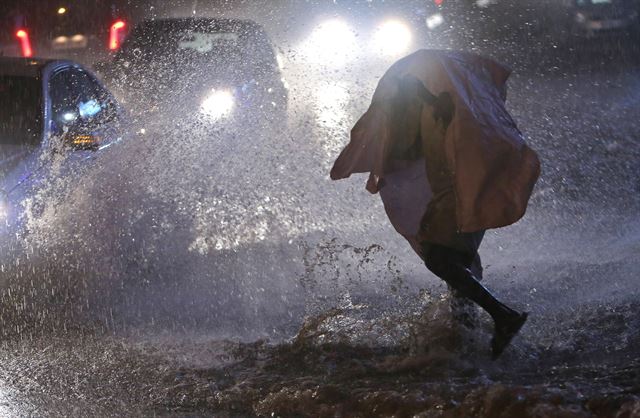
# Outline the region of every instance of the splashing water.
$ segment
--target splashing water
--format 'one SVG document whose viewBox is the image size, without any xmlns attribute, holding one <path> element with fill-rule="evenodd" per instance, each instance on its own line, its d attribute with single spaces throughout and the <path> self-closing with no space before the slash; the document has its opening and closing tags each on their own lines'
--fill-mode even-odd
<svg viewBox="0 0 640 418">
<path fill-rule="evenodd" d="M 51 174 L 25 206 L 25 229 L 18 258 L 3 262 L 2 334 L 25 339 L 73 331 L 86 336 L 84 351 L 72 359 L 58 358 L 45 352 L 75 353 L 64 341 L 52 340 L 47 347 L 33 346 L 24 358 L 9 349 L 10 364 L 29 371 L 48 393 L 59 391 L 43 383 L 69 366 L 71 375 L 80 376 L 102 344 L 109 346 L 96 374 L 146 388 L 132 390 L 125 401 L 146 412 L 160 405 L 189 411 L 214 409 L 264 415 L 360 416 L 429 413 L 444 416 L 575 416 L 637 410 L 637 401 L 624 394 L 637 394 L 638 303 L 637 270 L 640 147 L 633 140 L 640 130 L 634 115 L 640 76 L 634 68 L 616 73 L 598 68 L 527 68 L 512 54 L 516 71 L 510 83 L 509 107 L 529 141 L 542 157 L 544 170 L 526 217 L 517 225 L 489 233 L 480 251 L 486 266 L 485 282 L 504 300 L 531 313 L 531 320 L 498 364 L 488 361 L 489 318 L 480 314 L 476 328 L 468 329 L 454 321 L 444 285 L 431 275 L 389 225 L 378 198 L 365 193 L 363 177 L 330 183 L 327 172 L 358 115 L 365 109 L 383 65 L 373 65 L 362 78 L 356 64 L 345 71 L 307 68 L 293 45 L 289 54 L 290 109 L 287 127 L 254 122 L 243 125 L 214 126 L 202 121 L 175 121 L 170 107 L 148 116 L 143 102 L 135 106 L 135 131 L 144 130 L 103 151 L 88 169 L 60 175 L 64 157 L 54 154 Z M 102 415 L 123 395 L 113 389 L 102 403 L 85 407 Z M 94 393 L 80 377 L 63 385 L 82 393 Z M 38 368 L 27 361 L 42 355 L 51 368 Z M 613 404 L 598 403 L 598 395 L 618 396 Z M 119 375 L 122 368 L 140 371 L 136 377 Z M 131 339 L 99 339 L 106 332 Z"/>
</svg>

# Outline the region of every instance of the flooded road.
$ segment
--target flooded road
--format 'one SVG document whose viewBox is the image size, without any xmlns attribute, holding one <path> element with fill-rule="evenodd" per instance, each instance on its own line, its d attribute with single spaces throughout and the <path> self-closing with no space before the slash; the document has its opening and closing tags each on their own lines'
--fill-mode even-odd
<svg viewBox="0 0 640 418">
<path fill-rule="evenodd" d="M 138 120 L 146 133 L 117 146 L 79 179 L 55 178 L 41 190 L 43 204 L 29 212 L 25 249 L 18 259 L 3 265 L 1 318 L 3 339 L 0 356 L 0 416 L 218 416 L 631 417 L 640 416 L 640 312 L 637 259 L 640 252 L 640 154 L 639 133 L 640 72 L 634 59 L 601 57 L 608 64 L 555 63 L 534 65 L 509 55 L 515 71 L 509 85 L 509 108 L 532 147 L 540 154 L 544 170 L 527 215 L 519 224 L 489 233 L 481 248 L 487 284 L 506 300 L 531 313 L 529 322 L 501 359 L 493 363 L 489 358 L 490 319 L 482 314 L 473 330 L 452 322 L 445 286 L 427 271 L 387 221 L 378 198 L 364 191 L 364 176 L 332 184 L 327 170 L 348 137 L 349 128 L 366 108 L 383 64 L 361 79 L 349 72 L 327 77 L 326 70 L 313 73 L 292 57 L 287 78 L 290 85 L 290 120 L 286 130 L 189 127 L 163 121 Z"/>
</svg>

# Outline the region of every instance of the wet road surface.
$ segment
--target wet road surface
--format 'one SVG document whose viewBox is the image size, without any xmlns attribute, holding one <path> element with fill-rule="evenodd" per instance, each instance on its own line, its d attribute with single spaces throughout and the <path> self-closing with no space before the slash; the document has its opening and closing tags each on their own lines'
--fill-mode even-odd
<svg viewBox="0 0 640 418">
<path fill-rule="evenodd" d="M 279 263 L 286 259 L 288 279 L 303 294 L 302 301 L 264 298 L 264 308 L 233 324 L 234 313 L 190 322 L 192 307 L 164 312 L 177 319 L 169 326 L 155 318 L 136 320 L 98 304 L 104 315 L 87 315 L 93 305 L 69 311 L 64 306 L 83 306 L 72 294 L 35 300 L 49 304 L 41 316 L 42 306 L 30 305 L 17 294 L 3 294 L 3 343 L 0 355 L 0 414 L 4 416 L 264 416 L 585 417 L 640 416 L 640 331 L 636 259 L 640 252 L 639 193 L 640 152 L 639 133 L 640 72 L 633 59 L 613 61 L 605 54 L 601 64 L 518 66 L 510 83 L 509 106 L 523 133 L 541 156 L 544 169 L 527 216 L 519 225 L 489 233 L 481 251 L 486 267 L 486 282 L 502 297 L 531 312 L 531 319 L 499 362 L 488 360 L 489 319 L 482 315 L 475 330 L 453 324 L 442 284 L 428 274 L 388 226 L 341 235 L 334 222 L 322 225 L 324 233 L 306 241 L 304 233 L 282 244 L 281 259 L 273 258 L 273 252 L 230 250 L 224 261 L 249 275 L 263 273 L 257 291 L 238 303 L 250 304 L 272 290 L 263 278 L 278 274 Z M 293 85 L 291 93 L 318 97 L 302 102 L 290 125 L 290 137 L 312 138 L 317 160 L 300 182 L 317 182 L 304 191 L 319 211 L 331 209 L 333 189 L 341 196 L 358 193 L 360 200 L 374 202 L 367 228 L 384 219 L 377 198 L 364 194 L 364 179 L 356 178 L 349 184 L 331 184 L 324 172 L 346 140 L 348 129 L 369 100 L 355 95 L 372 87 L 344 79 L 308 93 L 302 84 Z M 165 288 L 162 298 L 150 300 L 148 309 L 159 300 L 170 301 L 171 292 L 190 283 Z M 202 304 L 211 293 L 197 299 L 200 288 L 194 284 L 193 299 Z M 99 284 L 89 290 L 97 301 L 104 290 Z M 135 283 L 141 295 L 155 284 Z M 70 287 L 92 286 L 90 276 Z M 68 277 L 51 270 L 49 281 Z M 269 321 L 252 322 L 275 311 Z M 216 327 L 215 321 L 229 321 L 229 327 Z M 254 261 L 256 271 L 245 268 Z"/>
</svg>

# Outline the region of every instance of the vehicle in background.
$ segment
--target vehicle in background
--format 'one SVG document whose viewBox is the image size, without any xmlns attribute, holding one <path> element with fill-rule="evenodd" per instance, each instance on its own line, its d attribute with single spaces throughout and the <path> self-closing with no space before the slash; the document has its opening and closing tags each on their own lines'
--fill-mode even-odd
<svg viewBox="0 0 640 418">
<path fill-rule="evenodd" d="M 299 50 L 304 62 L 325 70 L 347 66 L 351 68 L 362 62 L 383 61 L 385 65 L 418 49 L 425 48 L 443 48 L 452 45 L 449 29 L 455 16 L 452 12 L 454 3 L 437 0 L 407 2 L 402 9 L 380 1 L 346 1 L 338 0 L 332 3 L 318 3 L 314 5 L 303 6 L 312 8 L 311 16 L 316 16 L 302 28 L 305 32 L 298 35 L 300 40 Z"/>
<path fill-rule="evenodd" d="M 17 9 L 5 16 L 0 35 L 0 55 L 27 57 L 35 56 L 48 58 L 69 59 L 90 63 L 106 59 L 119 48 L 127 34 L 129 26 L 128 20 L 113 2 L 106 0 L 68 0 L 55 5 L 48 4 L 31 10 L 27 13 Z"/>
<path fill-rule="evenodd" d="M 121 45 L 127 34 L 128 29 L 128 21 L 114 5 L 106 1 L 95 1 L 88 5 L 83 5 L 77 1 L 67 6 L 59 6 L 51 10 L 51 24 L 48 32 L 43 37 L 41 46 L 48 56 L 80 59 L 84 62 L 93 62 L 106 59 L 110 53 L 115 53 Z"/>
<path fill-rule="evenodd" d="M 571 22 L 569 22 L 571 33 L 576 35 L 589 37 L 608 34 L 624 34 L 640 32 L 640 21 L 639 17 L 640 7 L 640 3 L 635 0 L 570 0 L 569 6 Z"/>
<path fill-rule="evenodd" d="M 497 41 L 511 40 L 515 47 L 527 46 L 529 50 L 536 49 L 545 50 L 562 46 L 569 47 L 593 45 L 599 48 L 608 48 L 607 43 L 600 44 L 589 42 L 593 38 L 604 38 L 610 35 L 632 46 L 640 31 L 640 0 L 521 0 L 517 1 L 495 0 L 486 3 L 475 16 L 472 21 L 481 22 L 479 38 L 489 38 L 493 44 Z M 495 46 L 491 43 L 490 50 L 495 50 Z"/>
<path fill-rule="evenodd" d="M 332 2 L 305 2 L 298 5 L 300 12 L 308 11 L 309 18 L 306 25 L 301 25 L 297 28 L 287 29 L 287 33 L 294 31 L 298 42 L 297 50 L 300 54 L 292 59 L 300 62 L 328 78 L 334 69 L 346 68 L 353 74 L 381 73 L 393 62 L 419 49 L 456 49 L 477 51 L 502 49 L 503 45 L 513 44 L 532 35 L 534 23 L 540 19 L 527 4 L 528 0 L 517 1 L 495 0 L 405 0 L 399 8 L 397 2 L 378 0 L 336 0 Z"/>
<path fill-rule="evenodd" d="M 249 20 L 209 18 L 178 18 L 143 21 L 135 27 L 111 62 L 100 65 L 98 71 L 131 108 L 143 102 L 146 116 L 151 109 L 162 111 L 164 116 L 174 120 L 185 120 L 194 117 L 199 121 L 217 123 L 234 120 L 282 120 L 286 118 L 288 94 L 273 45 L 261 26 Z"/>
<path fill-rule="evenodd" d="M 33 55 L 33 50 L 31 42 L 31 37 L 27 29 L 29 26 L 27 16 L 20 8 L 14 8 L 9 10 L 0 10 L 0 56 L 18 56 L 29 57 Z"/>
<path fill-rule="evenodd" d="M 46 177 L 51 169 L 52 155 L 65 156 L 61 170 L 79 170 L 96 156 L 96 152 L 120 140 L 126 128 L 126 116 L 110 92 L 87 70 L 77 63 L 69 61 L 0 57 L 0 232 L 15 231 L 20 226 L 23 201 L 33 195 L 34 190 Z"/>
</svg>

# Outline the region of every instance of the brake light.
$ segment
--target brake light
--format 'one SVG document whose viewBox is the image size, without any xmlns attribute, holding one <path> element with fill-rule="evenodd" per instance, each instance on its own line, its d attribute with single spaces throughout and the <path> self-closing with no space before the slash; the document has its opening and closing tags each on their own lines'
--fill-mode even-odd
<svg viewBox="0 0 640 418">
<path fill-rule="evenodd" d="M 437 6 L 441 6 L 442 5 L 444 0 L 434 0 L 434 2 Z"/>
<path fill-rule="evenodd" d="M 122 40 L 123 36 L 123 30 L 126 26 L 124 21 L 118 20 L 111 26 L 110 31 L 109 45 L 109 49 L 114 51 L 118 49 Z"/>
<path fill-rule="evenodd" d="M 21 29 L 16 32 L 16 37 L 20 40 L 22 53 L 23 57 L 32 57 L 33 53 L 28 33 L 25 29 Z"/>
</svg>

